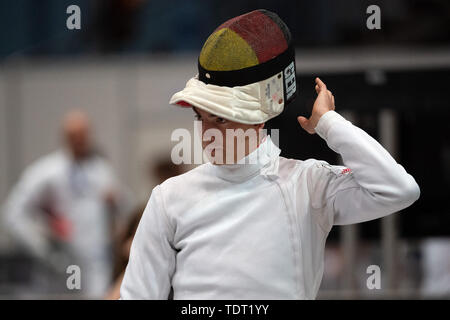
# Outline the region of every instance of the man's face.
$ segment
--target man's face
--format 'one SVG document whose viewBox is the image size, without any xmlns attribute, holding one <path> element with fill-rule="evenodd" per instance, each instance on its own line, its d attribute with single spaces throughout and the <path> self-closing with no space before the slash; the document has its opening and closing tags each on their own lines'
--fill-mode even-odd
<svg viewBox="0 0 450 320">
<path fill-rule="evenodd" d="M 73 156 L 76 160 L 80 160 L 88 155 L 90 151 L 91 147 L 90 131 L 90 127 L 88 118 L 84 114 L 77 112 L 73 112 L 67 116 L 64 122 L 63 128 L 63 132 L 66 144 Z"/>
<path fill-rule="evenodd" d="M 216 161 L 215 164 L 234 163 L 258 147 L 261 135 L 260 130 L 264 127 L 264 123 L 255 125 L 238 123 L 220 117 L 197 108 L 193 107 L 196 119 L 202 123 L 202 148 L 212 156 L 222 160 Z M 222 158 L 218 153 L 222 151 Z M 217 136 L 220 134 L 221 138 Z"/>
</svg>

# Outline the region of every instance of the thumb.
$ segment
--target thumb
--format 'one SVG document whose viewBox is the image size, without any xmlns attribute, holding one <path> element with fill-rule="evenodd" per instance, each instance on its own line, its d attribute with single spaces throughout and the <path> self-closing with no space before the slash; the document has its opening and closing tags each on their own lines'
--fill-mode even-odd
<svg viewBox="0 0 450 320">
<path fill-rule="evenodd" d="M 308 124 L 308 119 L 302 116 L 299 116 L 297 119 L 299 123 L 303 129 L 307 130 Z"/>
<path fill-rule="evenodd" d="M 302 116 L 299 116 L 297 119 L 302 128 L 310 134 L 314 134 L 315 132 L 315 130 L 313 129 L 311 129 L 310 122 L 308 119 Z"/>
</svg>

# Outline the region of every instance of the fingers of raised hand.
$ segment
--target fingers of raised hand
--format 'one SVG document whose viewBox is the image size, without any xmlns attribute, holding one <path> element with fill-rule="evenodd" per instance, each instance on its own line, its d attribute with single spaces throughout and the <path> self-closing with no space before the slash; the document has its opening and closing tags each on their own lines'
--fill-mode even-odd
<svg viewBox="0 0 450 320">
<path fill-rule="evenodd" d="M 319 91 L 326 90 L 327 90 L 327 88 L 324 82 L 321 81 L 323 80 L 319 80 L 321 79 L 317 77 L 317 78 L 315 79 L 316 85 L 319 89 Z M 317 92 L 317 89 L 316 90 Z"/>
</svg>

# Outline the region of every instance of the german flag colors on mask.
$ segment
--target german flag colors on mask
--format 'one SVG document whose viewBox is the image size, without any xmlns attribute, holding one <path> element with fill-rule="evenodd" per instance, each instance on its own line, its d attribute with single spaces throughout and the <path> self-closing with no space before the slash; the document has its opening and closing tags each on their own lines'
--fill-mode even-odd
<svg viewBox="0 0 450 320">
<path fill-rule="evenodd" d="M 183 106 L 194 106 L 230 120 L 243 123 L 259 123 L 264 122 L 282 112 L 284 106 L 295 98 L 297 90 L 295 75 L 295 53 L 292 44 L 290 31 L 284 22 L 274 13 L 263 9 L 259 9 L 233 18 L 220 25 L 208 38 L 204 44 L 198 59 L 198 75 L 188 82 L 185 89 L 172 97 L 171 103 Z M 234 92 L 228 92 L 230 88 L 234 88 Z"/>
<path fill-rule="evenodd" d="M 217 71 L 227 71 L 240 69 L 254 66 L 267 61 L 279 55 L 288 49 L 289 44 L 291 40 L 291 36 L 287 27 L 276 14 L 270 12 L 265 10 L 256 10 L 249 13 L 230 19 L 218 27 L 207 39 L 200 53 L 199 62 L 205 69 Z"/>
</svg>

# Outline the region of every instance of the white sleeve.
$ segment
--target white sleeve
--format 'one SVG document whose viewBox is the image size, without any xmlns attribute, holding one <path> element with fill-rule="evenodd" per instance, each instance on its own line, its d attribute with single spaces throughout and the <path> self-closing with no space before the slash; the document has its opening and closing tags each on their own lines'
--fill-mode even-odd
<svg viewBox="0 0 450 320">
<path fill-rule="evenodd" d="M 327 143 L 330 148 L 341 155 L 345 166 L 331 166 L 324 162 L 318 162 L 312 172 L 313 187 L 310 193 L 317 206 L 322 206 L 322 213 L 330 217 L 332 224 L 339 225 L 352 224 L 376 219 L 401 210 L 409 206 L 419 198 L 420 192 L 419 187 L 412 176 L 406 172 L 378 142 L 365 132 L 348 121 L 334 111 L 329 111 L 321 117 L 315 130 Z"/>
<path fill-rule="evenodd" d="M 159 300 L 168 299 L 171 287 L 171 281 L 175 268 L 176 252 L 172 245 L 173 241 L 174 231 L 170 225 L 165 211 L 161 194 L 160 187 L 158 186 L 153 189 L 152 194 L 141 219 L 132 243 L 129 260 L 121 287 L 120 292 L 121 299 L 157 299 Z"/>
<path fill-rule="evenodd" d="M 3 218 L 8 231 L 14 240 L 20 244 L 34 256 L 43 260 L 47 259 L 50 251 L 50 246 L 47 229 L 43 225 L 39 223 L 41 218 L 40 211 L 40 207 L 42 200 L 45 195 L 47 182 L 46 176 L 41 167 L 30 167 L 24 171 L 18 183 L 15 185 L 7 199 L 3 208 Z"/>
</svg>

